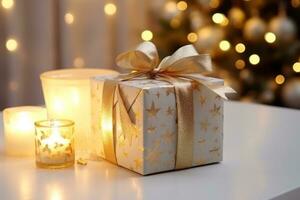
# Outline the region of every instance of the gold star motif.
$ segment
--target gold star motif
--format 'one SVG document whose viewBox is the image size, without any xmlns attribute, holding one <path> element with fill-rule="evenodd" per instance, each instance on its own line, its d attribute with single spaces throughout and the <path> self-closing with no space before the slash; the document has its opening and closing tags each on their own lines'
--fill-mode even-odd
<svg viewBox="0 0 300 200">
<path fill-rule="evenodd" d="M 133 131 L 132 135 L 134 138 L 138 138 L 140 135 L 140 130 L 136 129 L 136 131 Z"/>
<path fill-rule="evenodd" d="M 100 153 L 101 158 L 102 157 L 104 157 L 104 152 L 102 150 Z"/>
<path fill-rule="evenodd" d="M 153 165 L 154 164 L 158 164 L 159 159 L 160 161 L 161 152 L 157 151 L 158 150 L 154 150 L 150 152 L 149 152 L 146 159 Z"/>
<path fill-rule="evenodd" d="M 91 99 L 94 99 L 96 96 L 94 92 L 91 92 Z"/>
<path fill-rule="evenodd" d="M 203 106 L 206 102 L 206 97 L 204 96 L 200 96 L 200 105 Z"/>
<path fill-rule="evenodd" d="M 150 84 L 149 83 L 149 81 L 144 81 L 139 84 L 144 85 Z"/>
<path fill-rule="evenodd" d="M 150 79 L 149 84 L 156 84 L 158 83 L 154 80 L 151 80 Z"/>
<path fill-rule="evenodd" d="M 170 155 L 172 155 L 176 152 L 172 151 L 168 151 L 169 156 Z"/>
<path fill-rule="evenodd" d="M 217 100 L 221 100 L 221 97 L 217 95 L 215 98 Z"/>
<path fill-rule="evenodd" d="M 70 143 L 65 150 L 70 152 L 71 154 L 73 150 L 73 149 Z"/>
<path fill-rule="evenodd" d="M 163 123 L 159 126 L 162 127 L 166 127 L 166 125 L 167 124 Z"/>
<path fill-rule="evenodd" d="M 144 152 L 144 147 L 138 147 L 138 150 L 142 152 Z"/>
<path fill-rule="evenodd" d="M 200 84 L 196 82 L 193 82 L 192 85 L 193 90 L 201 91 L 200 88 Z"/>
<path fill-rule="evenodd" d="M 213 129 L 214 134 L 215 133 L 219 131 L 219 127 L 218 126 L 214 126 Z"/>
<path fill-rule="evenodd" d="M 128 156 L 128 152 L 123 151 L 122 154 L 124 157 L 125 158 L 129 157 Z"/>
<path fill-rule="evenodd" d="M 166 143 L 172 143 L 172 142 L 174 138 L 175 134 L 171 133 L 173 132 L 166 131 L 162 136 L 162 140 Z"/>
<path fill-rule="evenodd" d="M 156 127 L 152 126 L 148 128 L 147 129 L 147 133 L 151 133 L 149 134 L 155 133 Z"/>
<path fill-rule="evenodd" d="M 214 148 L 208 151 L 211 152 L 211 153 L 219 151 L 219 148 Z"/>
<path fill-rule="evenodd" d="M 201 130 L 205 131 L 205 133 L 208 129 L 209 124 L 207 120 L 200 122 Z"/>
<path fill-rule="evenodd" d="M 220 112 L 221 106 L 217 106 L 215 103 L 214 106 L 210 111 L 211 113 L 214 117 L 220 115 Z"/>
<path fill-rule="evenodd" d="M 156 108 L 153 100 L 151 106 L 148 110 L 147 108 L 146 110 L 150 116 L 155 117 L 156 117 L 157 114 L 160 110 L 160 108 Z"/>
<path fill-rule="evenodd" d="M 197 142 L 199 143 L 202 144 L 200 143 L 205 143 L 207 141 L 204 139 L 202 139 Z"/>
<path fill-rule="evenodd" d="M 169 95 L 174 93 L 174 88 L 172 86 L 171 88 L 167 88 L 166 92 L 166 96 L 170 96 Z"/>
<path fill-rule="evenodd" d="M 168 116 L 173 116 L 174 111 L 175 110 L 170 107 L 172 106 L 169 106 L 167 110 L 168 111 L 166 111 Z"/>
<path fill-rule="evenodd" d="M 51 153 L 51 149 L 47 146 L 49 145 L 47 143 L 43 149 L 44 152 L 48 152 L 50 154 Z"/>
<path fill-rule="evenodd" d="M 124 135 L 120 135 L 118 140 L 118 144 L 120 147 L 124 147 L 125 145 L 125 140 Z"/>
<path fill-rule="evenodd" d="M 159 91 L 157 91 L 156 95 L 159 100 L 160 95 Z"/>
<path fill-rule="evenodd" d="M 196 165 L 202 165 L 206 164 L 205 160 L 201 159 L 195 161 Z"/>
<path fill-rule="evenodd" d="M 37 142 L 38 147 L 39 146 L 41 146 L 41 143 L 39 139 Z"/>
<path fill-rule="evenodd" d="M 84 158 L 80 158 L 77 160 L 77 164 L 82 165 L 87 165 L 87 160 L 83 159 Z"/>
<path fill-rule="evenodd" d="M 140 169 L 142 164 L 142 163 L 141 159 L 138 158 L 134 160 L 135 166 L 136 169 Z"/>
<path fill-rule="evenodd" d="M 135 117 L 136 121 L 141 119 L 141 113 L 140 112 L 136 112 L 135 115 Z"/>
<path fill-rule="evenodd" d="M 152 80 L 147 80 L 149 81 L 145 81 L 141 83 L 143 85 L 156 84 L 156 82 Z"/>
<path fill-rule="evenodd" d="M 157 139 L 153 141 L 153 145 L 151 145 L 155 147 L 153 148 L 159 148 L 160 146 L 160 141 L 161 143 L 160 139 Z"/>
</svg>

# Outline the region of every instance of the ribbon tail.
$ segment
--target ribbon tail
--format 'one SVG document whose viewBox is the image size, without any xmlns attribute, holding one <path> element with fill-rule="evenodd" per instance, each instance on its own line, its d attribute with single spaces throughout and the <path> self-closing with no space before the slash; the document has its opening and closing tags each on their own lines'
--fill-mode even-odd
<svg viewBox="0 0 300 200">
<path fill-rule="evenodd" d="M 181 74 L 183 75 L 179 75 L 179 77 L 189 79 L 196 82 L 197 83 L 203 85 L 208 88 L 208 89 L 212 91 L 222 98 L 226 100 L 228 100 L 228 98 L 226 96 L 226 94 L 231 93 L 235 93 L 237 92 L 233 89 L 231 87 L 215 83 L 210 81 L 210 77 L 203 76 L 200 78 L 191 74 Z"/>
<path fill-rule="evenodd" d="M 112 80 L 105 80 L 104 83 L 103 88 L 103 92 L 102 109 L 100 122 L 101 124 L 101 131 L 103 143 L 104 153 L 106 159 L 111 162 L 116 164 L 117 162 L 115 151 L 115 145 L 114 124 L 114 118 L 113 113 L 114 115 L 113 109 L 115 90 L 116 89 L 118 84 L 116 81 Z"/>
<path fill-rule="evenodd" d="M 212 91 L 222 98 L 226 100 L 228 100 L 228 98 L 226 96 L 227 93 L 235 93 L 237 92 L 230 87 L 228 86 L 206 86 L 212 90 L 210 91 Z"/>
<path fill-rule="evenodd" d="M 121 124 L 122 134 L 125 140 L 128 140 L 130 145 L 132 144 L 132 142 L 133 136 L 137 136 L 138 134 L 138 130 L 136 126 L 132 121 L 126 108 L 122 97 L 120 92 L 120 88 L 118 86 L 117 91 L 117 95 L 119 107 L 119 115 L 120 119 L 119 123 Z"/>
</svg>

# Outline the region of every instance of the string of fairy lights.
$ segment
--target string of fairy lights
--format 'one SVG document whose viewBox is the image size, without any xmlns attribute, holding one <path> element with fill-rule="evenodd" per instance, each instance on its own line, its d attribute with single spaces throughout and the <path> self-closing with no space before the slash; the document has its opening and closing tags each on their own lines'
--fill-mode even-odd
<svg viewBox="0 0 300 200">
<path fill-rule="evenodd" d="M 164 8 L 166 12 L 171 13 L 178 13 L 186 11 L 189 6 L 187 2 L 183 0 L 177 2 L 172 0 L 170 1 L 166 1 Z M 246 45 L 241 42 L 235 44 L 231 44 L 229 40 L 224 39 L 219 42 L 219 49 L 224 52 L 229 51 L 232 47 L 239 54 L 243 54 L 247 49 Z M 212 22 L 219 26 L 226 27 L 229 23 L 229 18 L 223 13 L 216 12 L 211 17 Z M 6 41 L 5 46 L 8 52 L 13 52 L 17 51 L 19 45 L 17 39 L 12 36 L 9 36 Z M 109 2 L 104 5 L 103 9 L 104 13 L 108 16 L 114 16 L 117 12 L 117 6 L 113 3 Z M 264 39 L 266 43 L 272 44 L 276 42 L 277 38 L 275 33 L 269 31 L 264 34 Z M 153 39 L 154 35 L 152 31 L 148 29 L 142 31 L 140 36 L 142 40 L 146 41 L 150 41 Z M 261 61 L 261 57 L 256 53 L 249 55 L 248 59 L 249 63 L 254 66 L 259 64 Z M 72 25 L 75 21 L 75 15 L 71 12 L 66 12 L 64 16 L 64 20 L 67 25 Z M 14 0 L 2 0 L 1 3 L 2 7 L 6 10 L 12 10 L 15 5 Z M 186 35 L 188 41 L 191 43 L 197 42 L 200 33 L 195 32 L 191 32 Z M 239 70 L 243 70 L 246 66 L 246 62 L 242 59 L 237 59 L 235 62 L 235 67 Z M 75 67 L 83 67 L 85 64 L 83 57 L 76 57 L 73 62 Z M 179 15 L 176 15 L 170 19 L 170 26 L 174 28 L 178 27 L 180 22 L 178 18 Z M 278 74 L 274 79 L 277 84 L 282 84 L 285 82 L 285 78 L 283 74 Z M 209 6 L 213 8 L 217 8 L 221 2 L 218 0 L 209 0 Z M 300 73 L 300 60 L 293 64 L 292 68 L 295 73 Z M 291 5 L 294 7 L 300 7 L 300 0 L 291 0 Z"/>
</svg>

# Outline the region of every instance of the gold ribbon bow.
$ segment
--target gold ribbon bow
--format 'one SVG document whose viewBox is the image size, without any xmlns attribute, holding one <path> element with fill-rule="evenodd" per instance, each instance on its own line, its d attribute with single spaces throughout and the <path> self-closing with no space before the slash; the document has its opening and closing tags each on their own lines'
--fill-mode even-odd
<svg viewBox="0 0 300 200">
<path fill-rule="evenodd" d="M 209 55 L 205 54 L 199 54 L 192 45 L 187 45 L 180 48 L 172 55 L 164 58 L 160 63 L 156 47 L 152 42 L 144 42 L 138 46 L 135 50 L 123 53 L 118 56 L 116 60 L 118 66 L 125 69 L 133 71 L 127 74 L 122 74 L 112 80 L 104 80 L 101 120 L 103 145 L 104 149 L 105 158 L 113 163 L 117 163 L 115 148 L 116 137 L 114 127 L 114 122 L 115 118 L 113 110 L 115 95 L 119 104 L 119 112 L 115 113 L 119 115 L 122 131 L 128 140 L 133 134 L 137 132 L 137 128 L 130 118 L 125 106 L 123 99 L 120 93 L 119 82 L 137 78 L 154 79 L 168 82 L 174 86 L 177 110 L 178 130 L 176 159 L 175 170 L 192 166 L 193 156 L 194 123 L 193 118 L 193 84 L 200 84 L 208 88 L 224 99 L 227 99 L 225 94 L 234 92 L 233 88 L 213 83 L 209 77 L 205 76 L 212 71 L 211 59 Z"/>
</svg>

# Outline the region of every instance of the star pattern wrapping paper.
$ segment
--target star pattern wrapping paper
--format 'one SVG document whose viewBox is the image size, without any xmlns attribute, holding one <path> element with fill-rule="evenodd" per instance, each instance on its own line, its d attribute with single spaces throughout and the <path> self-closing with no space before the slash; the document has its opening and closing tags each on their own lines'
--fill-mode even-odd
<svg viewBox="0 0 300 200">
<path fill-rule="evenodd" d="M 177 141 L 177 116 L 174 86 L 166 82 L 149 79 L 143 80 L 133 80 L 125 81 L 120 83 L 120 90 L 124 100 L 125 105 L 138 130 L 132 137 L 126 138 L 120 127 L 120 118 L 115 114 L 116 120 L 115 126 L 116 134 L 115 138 L 116 150 L 117 164 L 143 175 L 156 173 L 166 171 L 174 170 L 175 164 Z M 223 100 L 213 92 L 204 86 L 193 84 L 194 124 L 193 163 L 190 167 L 219 162 L 222 160 L 223 124 Z M 92 158 L 100 157 L 105 158 L 101 136 L 100 118 L 103 83 L 103 78 L 97 78 L 92 79 L 92 141 Z M 223 80 L 214 78 L 209 78 L 212 83 L 223 85 Z M 115 112 L 118 112 L 118 103 L 115 107 Z"/>
</svg>

